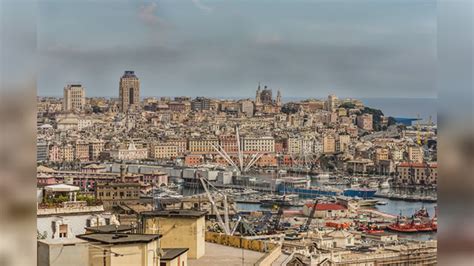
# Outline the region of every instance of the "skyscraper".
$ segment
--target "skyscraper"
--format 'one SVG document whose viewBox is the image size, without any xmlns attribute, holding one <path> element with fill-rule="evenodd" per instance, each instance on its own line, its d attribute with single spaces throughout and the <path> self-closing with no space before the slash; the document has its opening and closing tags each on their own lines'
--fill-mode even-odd
<svg viewBox="0 0 474 266">
<path fill-rule="evenodd" d="M 63 103 L 63 110 L 65 111 L 69 111 L 78 112 L 83 110 L 85 105 L 85 93 L 84 89 L 81 84 L 69 84 L 64 88 Z"/>
<path fill-rule="evenodd" d="M 337 107 L 338 103 L 338 99 L 336 95 L 330 94 L 332 95 L 329 95 L 327 100 L 326 103 L 327 110 L 331 112 L 334 112 Z"/>
<path fill-rule="evenodd" d="M 140 106 L 140 82 L 138 78 L 133 71 L 125 71 L 123 75 L 120 80 L 119 90 L 120 89 L 119 95 L 120 99 L 120 111 L 125 112 L 136 109 Z"/>
</svg>

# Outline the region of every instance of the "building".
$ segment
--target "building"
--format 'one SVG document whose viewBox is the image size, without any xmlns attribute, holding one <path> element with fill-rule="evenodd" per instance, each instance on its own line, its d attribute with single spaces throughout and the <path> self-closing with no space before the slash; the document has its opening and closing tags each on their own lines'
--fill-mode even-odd
<svg viewBox="0 0 474 266">
<path fill-rule="evenodd" d="M 197 155 L 190 154 L 185 156 L 185 163 L 184 161 L 185 166 L 196 166 L 200 165 L 204 163 L 204 159 L 203 155 Z"/>
<path fill-rule="evenodd" d="M 292 155 L 299 154 L 301 153 L 302 149 L 302 142 L 300 138 L 298 137 L 288 137 L 286 146 L 287 148 L 287 152 Z"/>
<path fill-rule="evenodd" d="M 373 116 L 370 114 L 362 114 L 364 115 L 357 116 L 357 126 L 362 129 L 365 130 L 369 131 L 373 130 Z"/>
<path fill-rule="evenodd" d="M 324 249 L 329 250 L 337 248 L 341 249 L 355 245 L 355 236 L 351 233 L 345 230 L 333 230 L 327 233 L 318 233 L 323 235 L 316 237 L 315 245 L 320 249 Z M 331 263 L 326 264 L 318 264 L 321 265 L 335 265 Z M 358 265 L 366 265 L 364 264 L 355 264 Z"/>
<path fill-rule="evenodd" d="M 213 146 L 217 147 L 219 144 L 219 140 L 216 138 L 198 138 L 196 139 L 190 139 L 188 143 L 188 146 L 189 152 L 194 153 L 207 153 L 212 152 L 210 153 L 216 152 Z"/>
<path fill-rule="evenodd" d="M 389 149 L 387 148 L 380 148 L 380 147 L 375 149 L 375 163 L 379 163 L 381 161 L 385 161 L 389 160 Z"/>
<path fill-rule="evenodd" d="M 88 242 L 89 242 L 89 265 L 95 266 L 104 265 L 123 265 L 146 266 L 160 266 L 160 235 L 154 234 L 135 234 L 113 233 L 91 233 L 79 235 L 77 237 Z"/>
<path fill-rule="evenodd" d="M 37 162 L 40 162 L 47 161 L 49 157 L 49 146 L 47 142 L 45 141 L 37 141 Z"/>
<path fill-rule="evenodd" d="M 75 143 L 74 151 L 75 153 L 75 159 L 81 162 L 85 162 L 89 161 L 89 144 L 87 141 L 81 140 L 77 140 Z"/>
<path fill-rule="evenodd" d="M 162 249 L 163 253 L 160 258 L 160 266 L 187 266 L 187 254 L 189 249 L 187 248 L 164 248 L 166 249 Z"/>
<path fill-rule="evenodd" d="M 247 100 L 240 102 L 240 107 L 241 112 L 245 114 L 246 116 L 251 117 L 253 116 L 254 112 L 254 105 L 252 101 Z"/>
<path fill-rule="evenodd" d="M 191 110 L 194 111 L 205 111 L 210 110 L 210 99 L 202 97 L 198 97 L 192 101 L 191 104 Z"/>
<path fill-rule="evenodd" d="M 103 202 L 104 207 L 108 208 L 122 203 L 137 203 L 140 198 L 140 183 L 124 182 L 98 182 L 95 186 L 95 195 L 97 199 Z"/>
<path fill-rule="evenodd" d="M 405 162 L 401 162 L 397 167 L 397 178 L 396 180 L 398 184 L 409 185 L 436 185 L 437 183 L 438 172 L 437 167 L 437 163 L 427 163 Z"/>
<path fill-rule="evenodd" d="M 245 136 L 247 137 L 243 137 L 241 141 L 242 145 L 243 151 L 260 152 L 269 153 L 273 153 L 275 150 L 275 140 L 272 136 L 255 137 Z"/>
<path fill-rule="evenodd" d="M 323 152 L 324 154 L 328 154 L 335 153 L 336 151 L 336 141 L 334 136 L 332 135 L 328 134 L 323 137 Z"/>
<path fill-rule="evenodd" d="M 74 161 L 74 157 L 75 151 L 74 153 L 74 148 L 71 144 L 68 144 L 61 146 L 60 151 L 62 161 L 66 162 L 70 162 Z"/>
<path fill-rule="evenodd" d="M 138 78 L 133 71 L 125 71 L 123 75 L 120 79 L 119 88 L 119 95 L 120 103 L 119 108 L 121 112 L 127 112 L 132 109 L 137 109 L 140 105 L 140 82 Z"/>
<path fill-rule="evenodd" d="M 343 152 L 347 151 L 351 141 L 351 139 L 350 135 L 339 135 L 338 138 L 338 140 L 336 144 L 336 151 L 339 152 Z"/>
<path fill-rule="evenodd" d="M 331 95 L 328 96 L 326 103 L 326 110 L 330 112 L 334 112 L 338 106 L 338 99 L 336 95 L 331 94 Z"/>
<path fill-rule="evenodd" d="M 93 140 L 89 142 L 89 160 L 92 161 L 97 161 L 99 158 L 100 154 L 104 149 L 104 141 L 100 140 Z"/>
<path fill-rule="evenodd" d="M 169 110 L 173 112 L 188 112 L 191 110 L 191 106 L 190 102 L 186 101 L 187 102 L 178 102 L 174 101 L 168 103 Z"/>
<path fill-rule="evenodd" d="M 407 150 L 408 156 L 408 161 L 410 162 L 417 163 L 421 163 L 424 161 L 424 157 L 423 150 L 421 146 L 408 146 Z"/>
<path fill-rule="evenodd" d="M 144 226 L 144 232 L 148 234 L 157 234 L 162 235 L 161 240 L 161 248 L 189 248 L 188 254 L 189 258 L 198 259 L 205 254 L 205 232 L 206 228 L 205 221 L 205 216 L 206 212 L 202 211 L 188 210 L 165 210 L 161 211 L 141 212 L 142 220 L 141 224 Z"/>
<path fill-rule="evenodd" d="M 44 187 L 42 198 L 37 210 L 37 229 L 38 239 L 46 240 L 57 239 L 70 239 L 75 237 L 76 235 L 85 233 L 85 228 L 92 226 L 109 225 L 111 224 L 116 225 L 118 222 L 114 214 L 104 212 L 104 205 L 89 205 L 84 201 L 76 201 L 76 194 L 79 190 L 79 187 L 62 184 L 56 184 Z M 61 199 L 65 200 L 50 207 L 48 203 L 55 202 L 54 199 Z"/>
<path fill-rule="evenodd" d="M 343 205 L 335 203 L 318 203 L 316 206 L 316 211 L 315 209 L 314 217 L 319 218 L 333 218 L 342 217 L 346 215 L 348 211 L 347 207 Z M 311 212 L 314 205 L 314 203 L 308 202 L 303 207 L 303 213 L 305 216 L 309 216 Z"/>
<path fill-rule="evenodd" d="M 280 90 L 278 90 L 276 100 L 276 106 L 280 106 L 278 107 L 282 106 L 282 98 Z"/>
<path fill-rule="evenodd" d="M 129 142 L 128 148 L 124 149 L 125 148 L 120 148 L 113 150 L 110 151 L 110 156 L 115 159 L 120 160 L 140 160 L 148 158 L 148 149 L 146 148 L 137 148 L 133 142 Z"/>
<path fill-rule="evenodd" d="M 219 137 L 219 141 L 222 148 L 228 153 L 234 153 L 238 152 L 237 140 L 235 135 L 222 135 L 220 136 Z"/>
<path fill-rule="evenodd" d="M 61 238 L 59 239 L 45 239 L 37 241 L 37 266 L 57 266 L 70 265 L 74 261 L 74 265 L 83 266 L 89 266 L 89 244 L 87 241 L 76 238 L 69 238 L 65 239 Z"/>
<path fill-rule="evenodd" d="M 55 144 L 51 144 L 49 148 L 48 158 L 50 162 L 59 162 L 62 160 L 61 157 L 60 149 L 59 145 Z"/>
<path fill-rule="evenodd" d="M 83 110 L 84 110 L 85 104 L 85 91 L 81 84 L 69 84 L 64 88 L 63 99 L 63 111 L 75 112 L 79 112 Z"/>
<path fill-rule="evenodd" d="M 153 143 L 150 145 L 149 152 L 149 157 L 155 159 L 167 159 L 176 158 L 178 155 L 178 146 L 170 143 L 166 143 L 161 142 L 157 143 Z"/>
<path fill-rule="evenodd" d="M 261 93 L 260 95 L 261 103 L 266 104 L 271 104 L 273 102 L 272 95 L 272 91 L 271 89 L 267 89 L 267 86 L 264 86 L 264 88 Z"/>
</svg>

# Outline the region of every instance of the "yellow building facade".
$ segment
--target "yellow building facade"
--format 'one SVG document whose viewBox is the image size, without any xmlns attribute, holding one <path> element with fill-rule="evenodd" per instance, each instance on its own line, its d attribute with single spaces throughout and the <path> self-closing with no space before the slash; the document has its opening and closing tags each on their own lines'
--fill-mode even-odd
<svg viewBox="0 0 474 266">
<path fill-rule="evenodd" d="M 198 259 L 205 254 L 205 216 L 206 212 L 191 210 L 166 210 L 160 211 L 142 212 L 142 224 L 144 227 L 144 232 L 147 234 L 161 234 L 161 248 L 189 248 L 188 257 L 194 259 Z"/>
</svg>

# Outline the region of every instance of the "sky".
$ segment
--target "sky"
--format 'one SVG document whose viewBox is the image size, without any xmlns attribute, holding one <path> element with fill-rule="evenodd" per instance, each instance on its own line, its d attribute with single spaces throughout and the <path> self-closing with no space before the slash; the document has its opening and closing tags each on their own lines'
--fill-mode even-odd
<svg viewBox="0 0 474 266">
<path fill-rule="evenodd" d="M 85 86 L 87 96 L 118 97 L 119 78 L 125 70 L 134 70 L 141 81 L 141 96 L 168 96 L 253 97 L 259 82 L 274 90 L 280 89 L 284 97 L 323 97 L 331 93 L 353 97 L 391 97 L 436 98 L 437 28 L 437 16 L 436 1 L 420 0 L 313 0 L 158 0 L 154 1 L 124 0 L 48 0 L 39 2 L 37 15 L 38 95 L 61 96 L 63 87 L 68 83 L 79 82 Z"/>
</svg>

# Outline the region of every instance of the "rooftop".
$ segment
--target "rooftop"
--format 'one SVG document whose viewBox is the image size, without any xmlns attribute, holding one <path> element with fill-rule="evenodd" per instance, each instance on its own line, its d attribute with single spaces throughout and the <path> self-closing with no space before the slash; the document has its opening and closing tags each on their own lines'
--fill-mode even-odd
<svg viewBox="0 0 474 266">
<path fill-rule="evenodd" d="M 42 239 L 37 241 L 48 245 L 69 245 L 86 243 L 87 241 L 77 238 L 58 238 L 54 239 Z"/>
<path fill-rule="evenodd" d="M 142 243 L 147 243 L 151 242 L 160 238 L 160 235 L 156 234 L 124 234 L 118 233 L 120 234 L 110 233 L 93 233 L 89 234 L 76 235 L 79 238 L 88 241 L 95 242 L 99 242 L 105 244 L 121 244 Z"/>
<path fill-rule="evenodd" d="M 54 184 L 56 185 L 51 185 L 45 186 L 45 190 L 47 191 L 58 192 L 68 192 L 79 191 L 80 189 L 79 187 L 65 184 Z"/>
<path fill-rule="evenodd" d="M 347 209 L 346 207 L 340 204 L 330 203 L 318 203 L 316 207 L 317 212 L 318 211 L 335 210 L 343 210 Z M 308 208 L 312 208 L 314 204 L 312 203 L 307 203 L 305 204 Z"/>
<path fill-rule="evenodd" d="M 180 209 L 176 210 L 171 210 L 151 211 L 146 211 L 141 213 L 141 215 L 145 216 L 158 217 L 175 217 L 194 218 L 198 218 L 203 216 L 207 213 L 206 211 L 188 210 L 183 210 Z"/>
<path fill-rule="evenodd" d="M 188 259 L 188 265 L 193 266 L 200 266 L 215 265 L 218 261 L 220 265 L 254 265 L 261 258 L 267 254 L 259 252 L 243 249 L 206 242 L 205 245 L 205 249 L 206 251 L 204 256 L 198 259 Z"/>
<path fill-rule="evenodd" d="M 128 225 L 117 225 L 119 226 L 111 225 L 104 225 L 102 226 L 86 227 L 86 230 L 89 231 L 96 233 L 110 233 L 119 232 L 130 231 L 132 230 L 132 226 Z"/>
<path fill-rule="evenodd" d="M 163 248 L 163 253 L 161 257 L 160 256 L 160 260 L 164 261 L 167 260 L 172 260 L 189 250 L 188 248 L 165 248 L 164 250 Z"/>
</svg>

